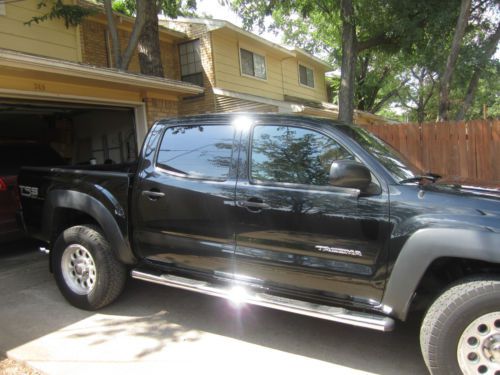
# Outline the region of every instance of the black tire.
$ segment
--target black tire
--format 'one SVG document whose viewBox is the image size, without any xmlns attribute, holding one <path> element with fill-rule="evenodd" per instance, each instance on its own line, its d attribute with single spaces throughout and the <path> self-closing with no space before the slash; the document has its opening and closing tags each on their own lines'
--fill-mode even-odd
<svg viewBox="0 0 500 375">
<path fill-rule="evenodd" d="M 494 343 L 500 335 L 500 280 L 490 279 L 476 279 L 462 282 L 449 288 L 434 302 L 427 312 L 421 326 L 420 341 L 423 357 L 430 372 L 434 375 L 442 375 L 467 373 L 480 374 L 487 370 L 488 374 L 500 374 L 500 362 L 488 360 L 484 348 L 492 345 L 490 340 L 495 333 Z M 485 322 L 488 330 L 482 333 L 479 327 Z M 458 362 L 461 357 L 462 365 Z"/>
<path fill-rule="evenodd" d="M 52 251 L 52 265 L 55 279 L 59 289 L 68 302 L 74 306 L 86 310 L 97 310 L 113 302 L 122 292 L 126 280 L 127 272 L 126 267 L 116 259 L 108 242 L 97 227 L 89 225 L 70 227 L 58 236 Z"/>
</svg>

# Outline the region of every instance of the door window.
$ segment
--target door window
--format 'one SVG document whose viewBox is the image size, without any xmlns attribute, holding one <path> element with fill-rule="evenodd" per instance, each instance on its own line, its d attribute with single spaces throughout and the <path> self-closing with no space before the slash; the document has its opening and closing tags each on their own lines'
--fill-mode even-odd
<svg viewBox="0 0 500 375">
<path fill-rule="evenodd" d="M 353 156 L 344 148 L 332 139 L 321 133 L 313 130 L 303 128 L 286 126 L 255 126 L 253 134 L 251 164 L 251 182 L 278 183 L 288 183 L 306 185 L 327 186 L 329 182 L 329 173 L 332 162 L 336 160 L 347 159 L 355 160 Z"/>
<path fill-rule="evenodd" d="M 228 124 L 223 126 L 177 126 L 167 128 L 164 134 L 157 157 L 157 166 L 175 174 L 193 178 L 223 181 L 227 179 L 231 163 L 233 146 L 234 128 Z"/>
</svg>

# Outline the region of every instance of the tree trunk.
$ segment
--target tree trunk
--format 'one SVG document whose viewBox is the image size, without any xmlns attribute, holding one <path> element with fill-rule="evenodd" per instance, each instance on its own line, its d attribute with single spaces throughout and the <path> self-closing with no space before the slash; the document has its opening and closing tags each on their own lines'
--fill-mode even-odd
<svg viewBox="0 0 500 375">
<path fill-rule="evenodd" d="M 453 74 L 456 64 L 468 21 L 471 11 L 471 0 L 462 0 L 461 3 L 460 13 L 458 19 L 450 51 L 447 59 L 446 66 L 441 79 L 439 107 L 439 121 L 448 121 L 449 107 L 450 106 L 449 99 L 450 86 Z"/>
<path fill-rule="evenodd" d="M 118 32 L 115 21 L 113 15 L 112 4 L 112 0 L 104 0 L 104 4 L 107 22 L 112 44 L 112 51 L 114 62 L 114 66 L 119 69 L 122 64 L 121 47 Z"/>
<path fill-rule="evenodd" d="M 148 0 L 145 10 L 145 24 L 139 39 L 138 47 L 140 70 L 142 74 L 161 77 L 164 77 L 163 65 L 162 65 L 160 44 L 158 26 L 158 15 L 159 9 L 157 1 Z"/>
<path fill-rule="evenodd" d="M 354 20 L 354 12 L 352 0 L 341 0 L 342 37 L 342 55 L 341 78 L 339 97 L 339 113 L 338 120 L 348 123 L 353 123 L 354 103 L 355 66 L 357 53 L 356 48 L 356 32 Z"/>
<path fill-rule="evenodd" d="M 486 43 L 486 50 L 484 55 L 475 69 L 469 83 L 463 105 L 460 108 L 456 117 L 456 121 L 462 121 L 470 108 L 473 102 L 478 85 L 479 79 L 481 74 L 484 69 L 487 62 L 493 55 L 496 51 L 498 43 L 500 39 L 500 26 L 498 26 L 496 32 L 489 37 Z"/>
</svg>

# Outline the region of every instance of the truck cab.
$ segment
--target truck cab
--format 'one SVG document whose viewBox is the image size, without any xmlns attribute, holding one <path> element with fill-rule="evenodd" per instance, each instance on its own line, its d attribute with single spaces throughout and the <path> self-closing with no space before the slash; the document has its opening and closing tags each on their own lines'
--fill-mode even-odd
<svg viewBox="0 0 500 375">
<path fill-rule="evenodd" d="M 500 370 L 500 348 L 500 281 L 500 194 L 494 190 L 471 189 L 438 183 L 439 176 L 419 170 L 393 149 L 363 129 L 318 118 L 284 115 L 239 113 L 196 116 L 159 121 L 151 129 L 145 141 L 138 162 L 132 166 L 114 166 L 112 171 L 101 168 L 24 169 L 20 176 L 21 198 L 28 232 L 47 242 L 51 250 L 50 263 L 61 292 L 75 307 L 94 310 L 103 307 L 119 297 L 128 273 L 136 279 L 387 332 L 393 329 L 395 320 L 403 320 L 419 306 L 428 311 L 422 326 L 421 342 L 425 361 L 434 374 L 465 372 L 478 366 L 471 358 L 479 358 L 487 369 Z M 470 327 L 487 327 L 487 333 L 477 336 Z"/>
</svg>

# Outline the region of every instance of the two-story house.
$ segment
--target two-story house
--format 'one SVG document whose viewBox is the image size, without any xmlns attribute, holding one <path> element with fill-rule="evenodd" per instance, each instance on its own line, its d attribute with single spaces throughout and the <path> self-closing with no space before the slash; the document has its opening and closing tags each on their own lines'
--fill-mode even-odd
<svg viewBox="0 0 500 375">
<path fill-rule="evenodd" d="M 165 78 L 150 77 L 139 74 L 138 54 L 134 56 L 127 72 L 119 71 L 113 68 L 112 47 L 103 7 L 84 0 L 66 0 L 66 2 L 95 8 L 97 12 L 75 27 L 66 27 L 63 21 L 55 19 L 27 26 L 26 22 L 47 10 L 37 8 L 38 0 L 26 0 L 0 3 L 0 138 L 29 138 L 50 143 L 72 162 L 79 163 L 95 157 L 99 163 L 109 159 L 118 162 L 136 158 L 137 147 L 154 121 L 164 117 L 211 112 L 244 111 L 303 113 L 337 118 L 337 107 L 326 102 L 325 72 L 332 70 L 328 64 L 298 49 L 291 50 L 275 44 L 224 21 L 200 19 L 182 19 L 162 22 L 160 26 L 160 45 Z M 124 48 L 132 30 L 134 19 L 115 13 L 122 46 Z M 357 122 L 380 121 L 376 116 L 365 114 L 357 117 Z"/>
<path fill-rule="evenodd" d="M 178 44 L 178 53 L 180 57 L 181 80 L 205 87 L 205 94 L 184 98 L 180 101 L 179 114 L 237 111 L 282 112 L 322 116 L 336 119 L 338 115 L 338 106 L 328 103 L 325 78 L 325 74 L 334 69 L 328 64 L 298 48 L 288 49 L 242 29 L 224 20 L 185 18 L 187 19 L 166 20 L 161 23 L 166 27 L 186 34 L 190 40 Z M 355 111 L 355 121 L 360 124 L 373 123 L 385 123 L 386 119 L 365 112 Z"/>
<path fill-rule="evenodd" d="M 109 159 L 118 162 L 136 158 L 137 149 L 151 124 L 160 118 L 178 115 L 178 103 L 183 96 L 199 95 L 205 91 L 202 87 L 181 81 L 178 66 L 177 45 L 187 39 L 187 35 L 160 27 L 160 41 L 166 78 L 149 77 L 139 74 L 138 56 L 134 56 L 127 73 L 113 69 L 110 40 L 106 20 L 102 8 L 98 7 L 96 14 L 86 18 L 82 24 L 76 27 L 66 27 L 63 20 L 54 19 L 29 26 L 25 24 L 35 15 L 41 16 L 47 9 L 37 7 L 38 0 L 21 1 L 0 3 L 0 138 L 14 138 L 33 139 L 51 144 L 66 157 L 74 162 L 84 162 L 93 157 L 99 162 Z M 134 19 L 116 14 L 116 20 L 123 48 L 132 30 Z M 96 6 L 84 1 L 77 1 L 80 5 Z M 77 0 L 68 0 L 75 5 Z"/>
</svg>

